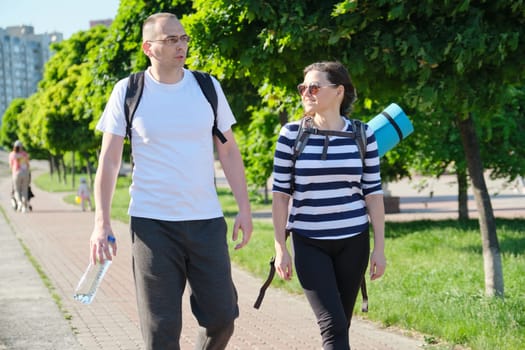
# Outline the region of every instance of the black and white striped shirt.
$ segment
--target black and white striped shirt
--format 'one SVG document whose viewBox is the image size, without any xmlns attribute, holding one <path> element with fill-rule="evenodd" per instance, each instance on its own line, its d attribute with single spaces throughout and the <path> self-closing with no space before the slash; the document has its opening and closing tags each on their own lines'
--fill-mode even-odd
<svg viewBox="0 0 525 350">
<path fill-rule="evenodd" d="M 364 197 L 371 194 L 382 194 L 378 150 L 374 132 L 366 126 L 367 144 L 366 155 L 363 166 L 356 141 L 348 137 L 330 136 L 326 160 L 321 160 L 326 135 L 310 135 L 306 146 L 296 161 L 293 200 L 287 227 L 296 234 L 317 239 L 341 239 L 357 235 L 367 230 L 369 225 Z M 291 195 L 291 174 L 293 146 L 298 132 L 300 121 L 295 121 L 287 124 L 281 128 L 274 156 L 273 183 L 273 192 L 280 192 Z M 345 118 L 344 131 L 353 131 L 350 121 Z"/>
</svg>

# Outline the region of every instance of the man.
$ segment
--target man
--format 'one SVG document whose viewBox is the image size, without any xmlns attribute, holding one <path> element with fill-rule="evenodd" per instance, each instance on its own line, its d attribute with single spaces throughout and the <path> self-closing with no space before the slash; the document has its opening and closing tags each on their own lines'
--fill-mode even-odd
<svg viewBox="0 0 525 350">
<path fill-rule="evenodd" d="M 149 57 L 151 65 L 145 73 L 144 90 L 131 126 L 134 167 L 130 191 L 131 199 L 129 209 L 132 240 L 133 267 L 141 329 L 147 349 L 178 349 L 182 322 L 181 308 L 182 296 L 187 281 L 191 288 L 191 308 L 201 327 L 195 349 L 224 349 L 233 333 L 234 319 L 239 315 L 236 292 L 233 283 L 226 239 L 227 228 L 214 186 L 213 143 L 239 208 L 233 229 L 233 240 L 237 241 L 239 229 L 243 238 L 236 246 L 236 250 L 248 244 L 253 228 L 242 159 L 231 129 L 235 120 L 219 83 L 213 79 L 218 98 L 217 125 L 228 141 L 223 144 L 212 135 L 213 111 L 192 73 L 184 68 L 189 38 L 175 14 L 159 13 L 149 17 L 143 24 L 143 52 Z M 125 131 L 124 100 L 128 78 L 117 82 L 97 127 L 103 133 L 102 144 L 94 190 L 96 207 L 94 230 L 91 237 L 91 261 L 111 259 L 110 246 L 116 254 L 116 243 L 108 242 L 108 237 L 113 234 L 110 222 L 110 206 L 120 165 Z"/>
</svg>

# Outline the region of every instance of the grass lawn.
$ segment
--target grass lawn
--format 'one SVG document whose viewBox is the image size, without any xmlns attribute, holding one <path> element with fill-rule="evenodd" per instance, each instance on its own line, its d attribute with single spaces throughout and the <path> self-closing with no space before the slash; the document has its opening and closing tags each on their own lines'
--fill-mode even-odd
<svg viewBox="0 0 525 350">
<path fill-rule="evenodd" d="M 477 220 L 471 220 L 463 224 L 453 220 L 433 221 L 419 221 L 400 223 L 386 223 L 386 252 L 388 264 L 385 276 L 378 281 L 368 282 L 370 313 L 364 314 L 358 310 L 360 299 L 356 304 L 356 312 L 359 316 L 380 322 L 386 326 L 393 326 L 428 334 L 426 349 L 454 349 L 454 345 L 443 345 L 447 343 L 463 345 L 473 350 L 523 350 L 525 345 L 525 219 L 497 219 L 497 230 L 502 258 L 505 287 L 505 298 L 488 298 L 484 296 L 484 278 L 481 239 Z M 238 251 L 231 250 L 232 261 L 264 280 L 267 276 L 269 259 L 273 256 L 273 230 L 270 220 L 254 220 L 254 233 L 249 245 Z M 119 178 L 113 204 L 113 217 L 126 222 L 129 178 Z M 65 196 L 66 201 L 73 203 L 75 194 L 70 185 L 65 188 L 56 185 L 56 181 L 45 174 L 34 180 L 39 188 L 70 191 Z M 219 194 L 230 228 L 236 211 L 236 205 L 229 190 L 219 188 Z M 293 278 L 291 282 L 283 282 L 277 275 L 271 285 L 288 290 L 292 293 L 302 293 L 297 279 Z M 254 204 L 253 210 L 269 209 L 270 205 Z"/>
</svg>

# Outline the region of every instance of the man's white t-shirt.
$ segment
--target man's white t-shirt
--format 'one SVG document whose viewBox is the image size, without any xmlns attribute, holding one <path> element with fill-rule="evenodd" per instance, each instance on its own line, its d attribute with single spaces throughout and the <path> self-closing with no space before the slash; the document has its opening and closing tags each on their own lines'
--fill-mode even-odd
<svg viewBox="0 0 525 350">
<path fill-rule="evenodd" d="M 132 122 L 132 147 L 134 166 L 130 191 L 131 200 L 128 211 L 130 216 L 149 218 L 169 221 L 196 220 L 215 218 L 223 215 L 217 195 L 214 182 L 214 161 L 212 129 L 214 118 L 213 111 L 191 71 L 185 69 L 183 80 L 174 84 L 163 84 L 153 78 L 146 69 L 144 90 Z M 114 88 L 96 128 L 101 131 L 121 136 L 126 135 L 126 125 L 124 111 L 124 103 L 128 77 L 119 81 Z M 220 131 L 225 132 L 235 123 L 235 119 L 218 81 L 213 79 L 218 98 L 217 117 L 217 125 Z"/>
</svg>

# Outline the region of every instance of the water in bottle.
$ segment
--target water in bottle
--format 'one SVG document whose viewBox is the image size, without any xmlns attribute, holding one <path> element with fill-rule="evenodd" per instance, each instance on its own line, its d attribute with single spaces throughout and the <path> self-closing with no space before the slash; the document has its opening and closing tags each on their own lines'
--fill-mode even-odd
<svg viewBox="0 0 525 350">
<path fill-rule="evenodd" d="M 106 260 L 102 263 L 98 263 L 94 265 L 91 261 L 75 289 L 74 299 L 84 304 L 90 304 L 93 300 L 96 294 L 98 288 L 112 261 L 110 260 Z M 111 236 L 107 238 L 109 242 L 115 242 L 115 238 Z"/>
</svg>

